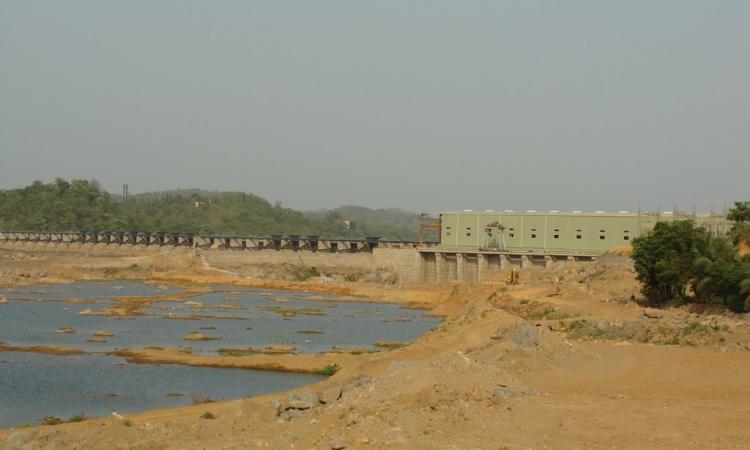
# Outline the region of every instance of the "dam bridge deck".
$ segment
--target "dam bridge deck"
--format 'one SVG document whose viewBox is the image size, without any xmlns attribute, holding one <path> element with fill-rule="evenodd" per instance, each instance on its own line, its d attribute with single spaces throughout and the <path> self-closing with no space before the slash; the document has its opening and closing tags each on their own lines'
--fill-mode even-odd
<svg viewBox="0 0 750 450">
<path fill-rule="evenodd" d="M 209 248 L 232 250 L 283 250 L 323 252 L 371 252 L 375 248 L 418 248 L 421 242 L 413 240 L 391 240 L 378 237 L 352 238 L 329 238 L 311 235 L 228 236 L 224 235 L 210 235 L 189 233 L 84 231 L 52 232 L 41 231 L 0 231 L 0 242 L 14 242 L 60 244 L 84 244 L 168 247 Z M 432 244 L 423 242 L 421 246 L 431 246 Z"/>
</svg>

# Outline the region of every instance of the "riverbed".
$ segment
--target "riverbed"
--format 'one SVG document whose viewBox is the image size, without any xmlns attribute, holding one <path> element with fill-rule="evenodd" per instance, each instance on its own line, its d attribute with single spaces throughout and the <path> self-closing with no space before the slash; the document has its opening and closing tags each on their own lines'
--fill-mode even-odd
<svg viewBox="0 0 750 450">
<path fill-rule="evenodd" d="M 223 400 L 286 390 L 320 381 L 323 376 L 237 369 L 223 369 L 175 365 L 133 364 L 106 353 L 125 348 L 165 347 L 182 349 L 207 356 L 218 354 L 224 349 L 262 349 L 271 345 L 291 347 L 298 353 L 317 353 L 335 349 L 377 350 L 377 343 L 410 342 L 440 323 L 421 310 L 351 298 L 311 293 L 214 286 L 209 291 L 182 296 L 186 288 L 127 281 L 86 281 L 63 285 L 38 285 L 0 291 L 8 302 L 0 305 L 0 341 L 17 348 L 36 346 L 60 347 L 81 350 L 87 354 L 63 356 L 0 351 L 0 428 L 36 423 L 41 416 L 55 416 L 65 419 L 80 413 L 96 417 L 116 412 L 122 414 L 155 408 L 181 406 L 202 399 Z M 137 315 L 119 316 L 91 315 L 116 305 L 121 298 L 139 298 L 145 303 Z M 197 333 L 208 339 L 196 341 L 184 338 Z"/>
</svg>

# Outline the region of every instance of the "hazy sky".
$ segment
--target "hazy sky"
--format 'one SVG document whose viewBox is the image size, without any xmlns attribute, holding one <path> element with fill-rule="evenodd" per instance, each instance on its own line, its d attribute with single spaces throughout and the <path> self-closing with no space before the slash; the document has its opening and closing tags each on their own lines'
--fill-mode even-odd
<svg viewBox="0 0 750 450">
<path fill-rule="evenodd" d="M 750 198 L 750 0 L 437 1 L 308 1 L 114 1 L 0 0 L 0 189 L 58 177 L 97 179 L 109 190 L 117 193 L 126 182 L 132 192 L 192 187 L 252 192 L 294 208 L 313 209 L 350 204 L 418 210 L 459 209 L 558 209 L 613 210 L 643 208 L 721 209 L 725 202 Z"/>
</svg>

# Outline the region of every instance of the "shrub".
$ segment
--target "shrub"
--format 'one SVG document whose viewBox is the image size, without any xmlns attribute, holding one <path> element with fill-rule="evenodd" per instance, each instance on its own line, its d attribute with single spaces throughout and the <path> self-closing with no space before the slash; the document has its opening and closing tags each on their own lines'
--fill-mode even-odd
<svg viewBox="0 0 750 450">
<path fill-rule="evenodd" d="M 321 369 L 318 373 L 322 375 L 331 376 L 335 374 L 340 369 L 339 366 L 334 364 L 335 365 L 328 365 Z"/>
<path fill-rule="evenodd" d="M 296 281 L 305 281 L 315 277 L 319 277 L 320 274 L 314 265 L 309 267 L 295 267 L 294 271 L 293 276 Z"/>
<path fill-rule="evenodd" d="M 67 420 L 68 423 L 72 423 L 81 422 L 89 419 L 89 417 L 83 412 L 80 413 L 75 415 L 71 417 Z"/>
<path fill-rule="evenodd" d="M 205 419 L 212 420 L 217 418 L 210 412 L 206 412 L 200 416 L 203 419 Z"/>
<path fill-rule="evenodd" d="M 39 417 L 38 421 L 40 425 L 58 425 L 64 423 L 64 421 L 60 418 L 56 416 L 44 416 L 40 418 Z"/>
</svg>

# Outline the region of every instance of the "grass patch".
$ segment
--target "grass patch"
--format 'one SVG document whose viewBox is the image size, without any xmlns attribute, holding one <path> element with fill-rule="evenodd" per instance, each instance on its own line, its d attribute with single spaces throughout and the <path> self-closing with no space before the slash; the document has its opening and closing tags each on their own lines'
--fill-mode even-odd
<svg viewBox="0 0 750 450">
<path fill-rule="evenodd" d="M 206 412 L 200 416 L 200 418 L 209 420 L 213 420 L 216 419 L 216 416 L 210 412 Z"/>
<path fill-rule="evenodd" d="M 129 420 L 125 420 L 122 422 L 125 427 L 131 427 L 133 426 L 133 422 Z"/>
<path fill-rule="evenodd" d="M 338 365 L 334 364 L 332 365 L 328 365 L 318 371 L 319 374 L 327 376 L 331 376 L 335 374 L 340 368 Z"/>
</svg>

